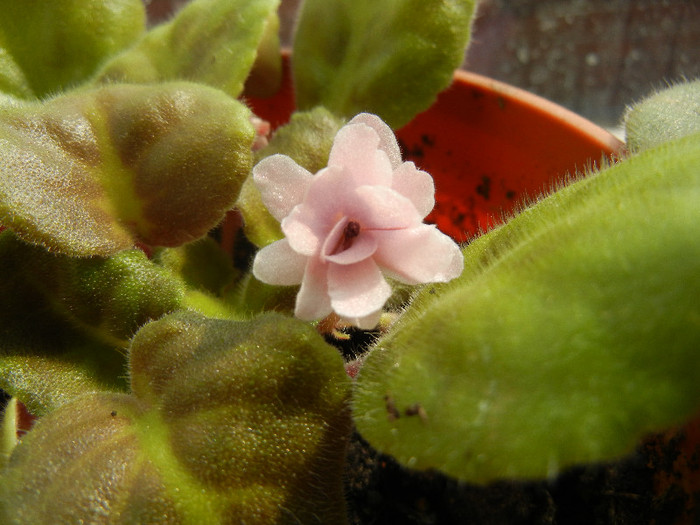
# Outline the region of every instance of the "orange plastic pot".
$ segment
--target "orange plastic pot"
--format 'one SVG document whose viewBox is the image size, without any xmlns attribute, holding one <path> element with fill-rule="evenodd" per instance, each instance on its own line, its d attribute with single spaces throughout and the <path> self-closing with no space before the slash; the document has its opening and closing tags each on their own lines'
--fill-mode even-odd
<svg viewBox="0 0 700 525">
<path fill-rule="evenodd" d="M 436 207 L 426 220 L 436 223 L 440 229 L 460 242 L 492 226 L 527 197 L 534 198 L 565 177 L 600 163 L 603 158 L 620 155 L 624 149 L 624 144 L 608 132 L 585 119 L 553 103 L 525 91 L 476 74 L 460 71 L 455 74 L 453 84 L 439 95 L 435 103 L 397 132 L 406 159 L 433 175 L 436 187 Z M 281 90 L 273 97 L 265 99 L 250 98 L 246 99 L 258 115 L 271 123 L 274 128 L 286 122 L 294 109 L 294 95 L 290 79 L 289 56 L 284 54 L 284 78 Z"/>
</svg>

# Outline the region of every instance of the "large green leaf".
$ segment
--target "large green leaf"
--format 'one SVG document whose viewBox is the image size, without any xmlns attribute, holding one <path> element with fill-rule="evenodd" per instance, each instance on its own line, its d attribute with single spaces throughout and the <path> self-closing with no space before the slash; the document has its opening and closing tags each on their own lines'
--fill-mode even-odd
<svg viewBox="0 0 700 525">
<path fill-rule="evenodd" d="M 459 279 L 442 286 L 426 287 L 390 333 L 369 356 L 359 376 L 354 415 L 358 429 L 376 448 L 396 456 L 404 464 L 421 469 L 436 468 L 462 479 L 480 483 L 503 477 L 545 477 L 575 463 L 607 460 L 628 452 L 644 433 L 684 421 L 700 407 L 700 247 L 698 232 L 700 221 L 700 135 L 695 135 L 645 152 L 566 187 L 465 248 L 465 271 Z"/>
<path fill-rule="evenodd" d="M 152 245 L 174 246 L 199 238 L 217 224 L 234 203 L 252 164 L 251 147 L 254 135 L 247 108 L 217 89 L 189 83 L 169 83 L 155 86 L 117 85 L 61 96 L 44 103 L 0 108 L 0 223 L 14 230 L 26 240 L 75 256 L 108 255 L 133 246 L 136 241 Z"/>
<path fill-rule="evenodd" d="M 450 84 L 454 70 L 460 66 L 469 37 L 474 0 L 388 0 L 380 2 L 373 0 L 306 0 L 302 8 L 294 44 L 293 65 L 297 102 L 299 109 L 309 109 L 317 105 L 323 105 L 339 116 L 350 117 L 364 111 L 376 113 L 393 128 L 400 127 L 433 102 L 437 94 Z"/>
<path fill-rule="evenodd" d="M 42 248 L 19 241 L 12 232 L 7 230 L 0 235 L 0 375 L 0 388 L 16 396 L 27 405 L 32 413 L 40 415 L 53 409 L 79 394 L 99 390 L 124 388 L 125 350 L 132 335 L 145 323 L 179 307 L 184 294 L 183 286 L 170 272 L 154 264 L 139 250 L 124 251 L 108 259 L 98 258 L 77 259 L 49 253 Z"/>
<path fill-rule="evenodd" d="M 131 395 L 106 393 L 84 396 L 41 419 L 13 450 L 8 467 L 0 471 L 0 520 L 4 523 L 69 523 L 152 524 L 181 523 L 187 525 L 235 523 L 261 524 L 346 523 L 342 478 L 346 443 L 350 428 L 349 407 L 350 382 L 345 374 L 341 357 L 308 324 L 273 313 L 250 322 L 216 321 L 191 313 L 177 313 L 145 326 L 134 338 L 130 352 Z"/>
<path fill-rule="evenodd" d="M 97 76 L 97 82 L 125 82 L 148 83 L 172 80 L 186 80 L 199 82 L 216 87 L 235 97 L 241 93 L 244 83 L 258 55 L 258 47 L 263 43 L 268 47 L 272 39 L 265 38 L 267 26 L 276 24 L 276 9 L 280 0 L 194 0 L 181 9 L 172 20 L 151 30 L 136 46 L 106 63 Z M 268 68 L 270 54 L 265 47 L 263 54 Z"/>
<path fill-rule="evenodd" d="M 145 10 L 142 0 L 86 0 L 30 1 L 0 0 L 0 91 L 25 98 L 40 98 L 68 88 L 89 78 L 106 58 L 133 44 L 145 30 Z"/>
</svg>

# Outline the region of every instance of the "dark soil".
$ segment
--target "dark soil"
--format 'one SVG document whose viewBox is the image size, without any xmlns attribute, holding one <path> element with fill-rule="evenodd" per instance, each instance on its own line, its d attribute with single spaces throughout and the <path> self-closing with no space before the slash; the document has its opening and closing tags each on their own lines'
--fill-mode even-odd
<svg viewBox="0 0 700 525">
<path fill-rule="evenodd" d="M 700 523 L 695 507 L 700 497 L 697 485 L 688 493 L 688 472 L 678 472 L 679 446 L 688 445 L 686 431 L 682 430 L 673 434 L 652 436 L 632 455 L 615 463 L 583 466 L 566 471 L 553 480 L 516 482 L 504 480 L 484 487 L 462 483 L 436 472 L 418 472 L 401 467 L 390 457 L 377 453 L 355 432 L 349 447 L 346 486 L 351 525 L 389 524 L 398 525 L 477 524 L 481 525 L 554 524 L 562 525 L 627 524 L 652 524 L 656 525 Z M 697 467 L 691 475 L 698 481 Z M 694 444 L 696 459 L 700 449 Z"/>
</svg>

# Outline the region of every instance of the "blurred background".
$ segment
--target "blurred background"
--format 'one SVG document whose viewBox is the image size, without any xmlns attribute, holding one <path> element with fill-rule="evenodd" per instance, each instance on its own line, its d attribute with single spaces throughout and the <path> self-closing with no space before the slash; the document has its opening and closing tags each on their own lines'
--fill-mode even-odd
<svg viewBox="0 0 700 525">
<path fill-rule="evenodd" d="M 700 0 L 481 0 L 478 6 L 471 45 L 466 54 L 464 68 L 520 87 L 556 102 L 609 129 L 616 130 L 626 105 L 673 80 L 700 77 Z M 280 9 L 282 43 L 291 46 L 295 14 L 302 0 L 282 0 Z M 151 0 L 149 7 L 155 19 L 161 19 L 187 0 Z"/>
</svg>

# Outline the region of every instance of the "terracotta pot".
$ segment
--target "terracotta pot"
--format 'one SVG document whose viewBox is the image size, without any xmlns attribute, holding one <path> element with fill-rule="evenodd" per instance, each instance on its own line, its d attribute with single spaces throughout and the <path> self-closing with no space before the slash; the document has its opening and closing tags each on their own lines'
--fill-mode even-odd
<svg viewBox="0 0 700 525">
<path fill-rule="evenodd" d="M 455 74 L 453 84 L 439 96 L 434 104 L 397 132 L 405 157 L 434 176 L 436 187 L 436 208 L 427 219 L 460 242 L 467 240 L 481 229 L 485 230 L 501 219 L 503 213 L 513 210 L 526 197 L 534 198 L 550 188 L 564 177 L 586 169 L 608 157 L 620 155 L 624 150 L 624 144 L 608 132 L 585 119 L 555 104 L 520 89 L 471 73 L 460 71 Z M 247 98 L 256 113 L 276 127 L 286 122 L 294 108 L 294 95 L 290 80 L 289 54 L 283 56 L 285 74 L 282 88 L 275 96 L 267 99 Z"/>
</svg>

